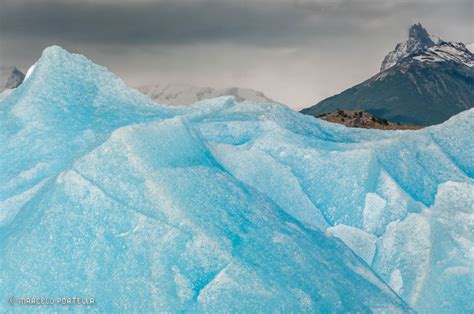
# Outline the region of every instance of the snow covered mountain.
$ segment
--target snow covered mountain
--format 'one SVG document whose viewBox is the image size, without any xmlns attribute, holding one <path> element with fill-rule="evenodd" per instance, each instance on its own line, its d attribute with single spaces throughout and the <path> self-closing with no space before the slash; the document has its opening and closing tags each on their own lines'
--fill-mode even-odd
<svg viewBox="0 0 474 314">
<path fill-rule="evenodd" d="M 436 39 L 429 35 L 427 31 L 422 27 L 421 23 L 412 25 L 409 31 L 409 36 L 408 40 L 397 44 L 394 50 L 389 53 L 384 59 L 381 66 L 380 71 L 383 71 L 395 65 L 402 59 L 412 54 L 434 46 Z"/>
<path fill-rule="evenodd" d="M 474 54 L 462 43 L 454 43 L 441 41 L 436 45 L 425 49 L 418 52 L 414 52 L 411 56 L 412 59 L 417 61 L 430 63 L 431 62 L 450 62 L 459 64 L 464 65 L 468 67 L 474 67 Z"/>
<path fill-rule="evenodd" d="M 419 125 L 431 125 L 443 122 L 458 113 L 474 106 L 474 55 L 464 44 L 444 41 L 439 39 L 435 41 L 420 24 L 414 24 L 409 31 L 409 39 L 397 45 L 395 49 L 386 56 L 381 66 L 381 71 L 369 79 L 334 96 L 328 98 L 309 108 L 302 110 L 303 113 L 317 116 L 326 113 L 334 112 L 338 109 L 351 110 L 363 110 L 391 121 Z"/>
<path fill-rule="evenodd" d="M 0 98 L 0 299 L 5 300 L 12 296 L 54 296 L 95 297 L 94 312 L 110 312 L 411 312 L 412 308 L 421 312 L 457 313 L 474 311 L 474 233 L 474 185 L 473 138 L 474 110 L 463 112 L 443 124 L 416 131 L 383 131 L 349 128 L 308 117 L 276 103 L 237 102 L 235 97 L 223 97 L 188 106 L 162 106 L 122 82 L 104 68 L 55 46 L 46 49 L 24 83 Z M 9 312 L 11 305 L 0 301 L 0 312 Z"/>
<path fill-rule="evenodd" d="M 275 102 L 267 97 L 261 92 L 250 89 L 233 87 L 234 88 L 217 89 L 210 87 L 204 87 L 182 84 L 162 84 L 160 85 L 152 85 L 139 87 L 138 89 L 155 101 L 159 103 L 173 105 L 189 105 L 202 100 L 215 98 L 222 96 L 234 96 L 237 101 L 241 101 L 248 100 L 258 102 Z"/>
<path fill-rule="evenodd" d="M 406 62 L 408 57 L 421 62 L 453 62 L 463 64 L 469 67 L 474 67 L 474 58 L 472 49 L 462 43 L 457 43 L 447 42 L 432 36 L 419 23 L 412 26 L 409 31 L 409 39 L 396 45 L 395 49 L 388 54 L 383 61 L 380 70 L 381 72 L 401 62 Z"/>
</svg>

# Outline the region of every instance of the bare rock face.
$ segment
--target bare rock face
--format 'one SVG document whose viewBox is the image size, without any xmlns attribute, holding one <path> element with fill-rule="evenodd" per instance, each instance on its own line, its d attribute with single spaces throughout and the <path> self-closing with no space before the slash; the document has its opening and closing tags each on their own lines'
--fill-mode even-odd
<svg viewBox="0 0 474 314">
<path fill-rule="evenodd" d="M 13 67 L 10 75 L 5 86 L 6 89 L 13 89 L 18 87 L 23 81 L 25 77 L 25 74 L 15 67 Z"/>
<path fill-rule="evenodd" d="M 402 124 L 398 123 L 390 122 L 385 119 L 375 116 L 367 112 L 359 110 L 357 111 L 340 110 L 340 109 L 335 112 L 330 113 L 317 116 L 319 118 L 331 122 L 335 123 L 342 124 L 348 127 L 361 128 L 370 128 L 391 130 L 402 129 L 417 129 L 421 128 L 421 126 Z"/>
</svg>

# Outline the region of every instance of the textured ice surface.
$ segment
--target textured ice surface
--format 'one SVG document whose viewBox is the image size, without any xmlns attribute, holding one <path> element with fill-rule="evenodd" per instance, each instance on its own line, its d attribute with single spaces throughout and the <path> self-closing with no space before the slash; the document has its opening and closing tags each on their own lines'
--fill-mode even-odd
<svg viewBox="0 0 474 314">
<path fill-rule="evenodd" d="M 95 296 L 97 311 L 233 311 L 406 311 L 410 309 L 399 297 L 419 311 L 473 311 L 473 219 L 473 110 L 464 112 L 441 125 L 418 131 L 389 132 L 346 128 L 308 117 L 276 104 L 237 103 L 234 98 L 224 97 L 185 107 L 163 107 L 125 85 L 104 69 L 82 57 L 54 47 L 47 49 L 24 84 L 0 99 L 0 296 L 4 301 L 10 296 Z"/>
<path fill-rule="evenodd" d="M 350 129 L 293 115 L 282 118 L 284 108 L 263 108 L 259 116 L 240 121 L 245 112 L 260 112 L 254 105 L 234 107 L 232 117 L 228 114 L 230 122 L 208 121 L 199 125 L 202 134 L 213 142 L 213 152 L 222 165 L 238 178 L 268 196 L 289 213 L 308 225 L 324 226 L 324 222 L 335 227 L 329 228 L 329 233 L 341 239 L 357 253 L 411 305 L 420 311 L 464 312 L 474 310 L 472 294 L 463 291 L 474 291 L 474 262 L 472 251 L 474 236 L 472 221 L 474 213 L 473 190 L 473 171 L 474 141 L 472 135 L 474 116 L 474 110 L 465 112 L 440 125 L 418 131 L 404 131 L 390 132 Z M 306 206 L 293 207 L 291 198 L 302 193 L 322 214 L 302 212 Z M 452 213 L 464 218 L 457 220 L 458 234 L 452 235 L 455 224 L 448 219 L 442 220 L 433 217 L 435 208 L 439 213 Z M 463 265 L 461 275 L 450 270 L 452 262 Z M 445 186 L 455 184 L 457 193 L 446 199 L 452 193 L 444 192 Z M 289 188 L 270 189 L 274 176 L 278 176 L 279 185 Z M 371 244 L 376 236 L 376 251 L 372 253 Z M 441 245 L 441 239 L 448 241 L 449 245 Z M 299 185 L 297 189 L 291 189 L 296 181 Z M 447 278 L 443 282 L 437 278 Z"/>
<path fill-rule="evenodd" d="M 378 254 L 373 264 L 375 270 L 385 278 L 390 278 L 390 282 L 399 276 L 398 283 L 394 282 L 392 288 L 408 302 L 423 312 L 471 312 L 474 308 L 474 269 L 474 188 L 472 184 L 453 182 L 440 184 L 434 205 L 420 213 L 410 213 L 406 219 L 400 222 L 396 221 L 389 224 L 385 233 L 378 244 Z"/>
<path fill-rule="evenodd" d="M 327 228 L 327 233 L 337 237 L 341 239 L 345 243 L 358 255 L 363 259 L 366 263 L 371 264 L 375 253 L 377 237 L 357 228 L 344 225 L 343 224 Z"/>
</svg>

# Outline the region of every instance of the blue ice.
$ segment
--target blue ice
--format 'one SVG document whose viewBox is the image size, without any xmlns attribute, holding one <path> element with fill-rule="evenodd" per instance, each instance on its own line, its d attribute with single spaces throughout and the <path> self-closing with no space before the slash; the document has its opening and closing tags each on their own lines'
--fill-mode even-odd
<svg viewBox="0 0 474 314">
<path fill-rule="evenodd" d="M 384 131 L 351 129 L 302 115 L 281 105 L 269 103 L 237 102 L 231 97 L 223 97 L 184 107 L 161 106 L 128 86 L 105 69 L 78 55 L 69 53 L 58 47 L 47 48 L 26 81 L 13 91 L 0 96 L 0 297 L 21 296 L 59 297 L 66 296 L 94 297 L 97 303 L 89 308 L 93 311 L 187 311 L 198 312 L 245 311 L 316 312 L 373 311 L 468 312 L 474 310 L 474 233 L 473 136 L 474 110 L 463 112 L 440 125 L 416 131 Z M 10 311 L 10 305 L 2 301 L 0 309 Z M 56 310 L 46 306 L 42 310 Z"/>
</svg>

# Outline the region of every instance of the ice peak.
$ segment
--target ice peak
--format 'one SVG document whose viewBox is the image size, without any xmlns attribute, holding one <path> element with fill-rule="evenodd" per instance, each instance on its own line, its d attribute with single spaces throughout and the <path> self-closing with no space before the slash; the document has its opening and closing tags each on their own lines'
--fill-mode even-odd
<svg viewBox="0 0 474 314">
<path fill-rule="evenodd" d="M 57 45 L 53 45 L 44 49 L 40 57 L 34 65 L 34 71 L 36 75 L 27 81 L 28 85 L 34 82 L 41 83 L 41 85 L 58 87 L 73 84 L 81 84 L 89 92 L 96 90 L 98 86 L 107 83 L 112 84 L 118 84 L 122 88 L 126 89 L 122 81 L 104 67 L 96 64 L 81 54 L 72 53 Z M 32 75 L 33 69 L 30 69 L 28 76 Z M 35 78 L 41 78 L 39 81 Z M 46 80 L 48 84 L 44 84 Z"/>
<path fill-rule="evenodd" d="M 22 83 L 26 82 L 31 76 L 38 63 L 46 63 L 50 64 L 55 62 L 61 59 L 63 60 L 68 59 L 73 60 L 72 56 L 74 55 L 63 48 L 57 45 L 53 45 L 48 47 L 44 49 L 40 58 L 32 65 L 28 69 L 26 73 L 23 78 Z"/>
<path fill-rule="evenodd" d="M 84 56 L 80 54 L 72 53 L 61 47 L 56 45 L 48 47 L 44 49 L 38 63 L 47 63 L 51 65 L 59 65 L 65 63 L 70 66 L 74 64 L 88 64 L 94 67 L 98 67 L 103 68 L 102 66 L 94 64 L 94 63 Z"/>
<path fill-rule="evenodd" d="M 70 54 L 69 52 L 60 46 L 56 45 L 51 45 L 53 46 L 49 46 L 44 49 L 42 55 L 60 54 Z"/>
</svg>

